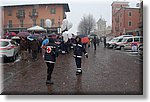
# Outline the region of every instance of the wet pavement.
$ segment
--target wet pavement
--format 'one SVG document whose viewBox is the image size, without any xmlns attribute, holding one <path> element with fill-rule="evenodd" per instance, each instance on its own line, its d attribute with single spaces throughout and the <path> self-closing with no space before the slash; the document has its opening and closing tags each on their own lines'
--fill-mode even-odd
<svg viewBox="0 0 150 102">
<path fill-rule="evenodd" d="M 89 56 L 88 60 L 84 55 L 82 61 L 82 66 L 83 74 L 79 76 L 76 76 L 76 67 L 72 51 L 68 54 L 64 55 L 60 55 L 57 59 L 54 70 L 52 75 L 52 79 L 54 83 L 53 85 L 45 85 L 46 79 L 47 68 L 45 63 L 44 62 L 41 54 L 38 55 L 38 60 L 36 61 L 31 60 L 27 61 L 16 60 L 15 62 L 7 63 L 3 63 L 4 79 L 3 83 L 4 87 L 2 95 L 3 94 L 70 94 L 106 94 L 143 94 L 143 71 L 142 62 L 137 54 L 137 53 L 128 52 L 115 50 L 111 49 L 103 48 L 102 44 L 99 46 L 97 46 L 97 52 L 96 50 L 95 52 L 93 48 L 87 48 L 87 51 L 89 55 Z"/>
</svg>

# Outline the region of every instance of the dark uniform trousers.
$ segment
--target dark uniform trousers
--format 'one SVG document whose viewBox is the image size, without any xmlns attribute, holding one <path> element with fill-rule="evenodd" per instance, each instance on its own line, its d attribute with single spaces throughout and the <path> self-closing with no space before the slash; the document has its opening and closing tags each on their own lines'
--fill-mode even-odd
<svg viewBox="0 0 150 102">
<path fill-rule="evenodd" d="M 47 80 L 51 80 L 51 76 L 54 68 L 54 63 L 52 63 L 46 62 L 48 68 L 47 71 Z"/>
<path fill-rule="evenodd" d="M 81 58 L 77 58 L 76 56 L 75 60 L 77 68 L 78 69 L 79 68 L 80 70 L 81 66 Z"/>
<path fill-rule="evenodd" d="M 94 41 L 93 45 L 94 43 L 94 50 L 96 50 L 96 43 Z"/>
</svg>

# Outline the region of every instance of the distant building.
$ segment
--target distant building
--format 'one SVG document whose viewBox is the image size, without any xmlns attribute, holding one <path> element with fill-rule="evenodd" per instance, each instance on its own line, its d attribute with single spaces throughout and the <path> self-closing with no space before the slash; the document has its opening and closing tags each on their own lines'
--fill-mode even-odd
<svg viewBox="0 0 150 102">
<path fill-rule="evenodd" d="M 102 36 L 104 36 L 106 33 L 106 22 L 102 17 L 98 20 L 97 25 L 97 35 Z"/>
<path fill-rule="evenodd" d="M 106 35 L 113 33 L 112 32 L 112 27 L 111 26 L 107 26 L 106 31 Z"/>
<path fill-rule="evenodd" d="M 138 35 L 139 35 L 139 26 L 138 28 L 139 22 L 139 16 L 140 18 L 139 11 L 139 7 L 137 8 L 138 7 L 131 8 L 133 7 L 129 7 L 128 2 L 114 1 L 116 2 L 113 2 L 111 6 L 112 6 L 112 33 L 116 36 L 122 35 L 123 34 Z"/>
<path fill-rule="evenodd" d="M 108 26 L 106 26 L 106 22 L 102 17 L 98 20 L 97 25 L 97 32 L 96 30 L 97 34 L 97 35 L 102 36 L 104 36 L 111 33 L 112 29 L 111 26 L 106 27 Z"/>
<path fill-rule="evenodd" d="M 27 29 L 28 28 L 33 26 L 38 25 L 42 27 L 46 28 L 45 21 L 46 19 L 50 19 L 52 22 L 52 26 L 49 30 L 49 28 L 47 28 L 49 32 L 53 32 L 57 33 L 57 29 L 60 28 L 60 27 L 62 20 L 66 18 L 66 12 L 70 12 L 70 11 L 69 7 L 67 3 L 55 3 L 53 4 L 35 4 L 21 5 L 17 5 L 5 6 L 3 7 L 4 11 L 4 21 L 3 28 L 4 32 L 11 31 L 18 32 L 22 31 L 26 31 Z"/>
</svg>

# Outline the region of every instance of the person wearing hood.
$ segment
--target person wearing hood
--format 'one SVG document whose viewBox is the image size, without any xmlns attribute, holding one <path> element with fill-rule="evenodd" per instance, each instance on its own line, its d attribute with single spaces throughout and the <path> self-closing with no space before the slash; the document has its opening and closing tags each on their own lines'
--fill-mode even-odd
<svg viewBox="0 0 150 102">
<path fill-rule="evenodd" d="M 56 61 L 56 57 L 58 57 L 58 48 L 56 44 L 55 44 L 53 39 L 51 38 L 49 38 L 49 42 L 48 40 L 47 44 L 43 45 L 42 47 L 44 50 L 44 61 L 46 64 L 48 68 L 47 69 L 47 79 L 46 84 L 53 84 L 52 79 L 51 81 L 51 77 L 54 67 L 54 65 Z"/>
</svg>

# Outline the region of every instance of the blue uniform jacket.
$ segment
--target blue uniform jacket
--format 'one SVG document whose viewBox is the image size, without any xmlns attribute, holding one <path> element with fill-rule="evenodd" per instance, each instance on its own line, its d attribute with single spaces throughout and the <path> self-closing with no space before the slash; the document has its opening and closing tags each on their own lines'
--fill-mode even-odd
<svg viewBox="0 0 150 102">
<path fill-rule="evenodd" d="M 78 43 L 78 42 L 74 44 L 73 43 L 74 49 L 74 56 L 73 54 L 74 58 L 82 58 L 82 54 L 83 52 L 86 56 L 88 54 L 85 49 L 82 43 Z"/>
</svg>

